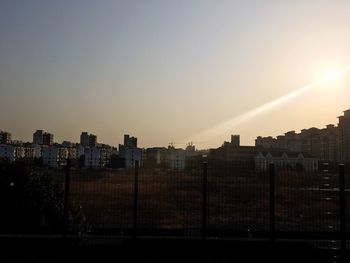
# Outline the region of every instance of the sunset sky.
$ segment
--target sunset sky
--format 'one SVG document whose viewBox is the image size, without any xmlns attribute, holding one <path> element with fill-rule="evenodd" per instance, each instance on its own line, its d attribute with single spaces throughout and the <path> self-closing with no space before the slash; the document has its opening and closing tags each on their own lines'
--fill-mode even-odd
<svg viewBox="0 0 350 263">
<path fill-rule="evenodd" d="M 291 130 L 313 127 L 322 127 L 330 123 L 337 124 L 337 117 L 345 110 L 350 108 L 350 73 L 346 72 L 334 81 L 329 81 L 230 127 L 215 129 L 219 125 L 317 81 L 324 79 L 326 73 L 350 66 L 350 1 L 330 0 L 251 1 L 217 0 L 134 0 L 116 1 L 62 0 L 38 1 L 0 0 L 0 129 L 11 132 L 14 139 L 31 140 L 33 132 L 38 128 L 54 133 L 56 142 L 64 140 L 78 141 L 81 132 L 86 131 L 96 134 L 99 142 L 115 145 L 122 142 L 124 132 L 138 137 L 140 147 L 167 146 L 170 141 L 180 147 L 192 139 L 197 148 L 217 147 L 232 134 L 241 134 L 241 144 L 252 145 L 257 136 L 275 136 Z"/>
</svg>

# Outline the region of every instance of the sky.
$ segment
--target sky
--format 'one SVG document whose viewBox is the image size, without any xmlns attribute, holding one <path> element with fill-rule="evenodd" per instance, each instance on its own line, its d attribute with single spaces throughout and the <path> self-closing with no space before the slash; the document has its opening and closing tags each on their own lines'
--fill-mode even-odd
<svg viewBox="0 0 350 263">
<path fill-rule="evenodd" d="M 78 142 L 81 131 L 88 131 L 98 136 L 98 142 L 116 145 L 122 142 L 124 133 L 138 137 L 140 147 L 166 146 L 171 142 L 180 147 L 191 140 L 199 148 L 218 147 L 233 134 L 240 134 L 242 145 L 253 145 L 257 136 L 275 136 L 291 130 L 299 131 L 304 128 L 317 127 L 321 128 L 330 123 L 337 124 L 337 116 L 350 107 L 350 73 L 345 73 L 335 81 L 326 82 L 254 115 L 248 114 L 256 109 L 324 78 L 325 73 L 350 66 L 350 1 L 332 0 L 254 1 L 214 0 L 135 0 L 116 1 L 65 0 L 0 0 L 0 129 L 11 132 L 14 139 L 30 141 L 35 129 L 43 129 L 54 134 L 57 142 L 67 140 Z M 245 121 L 229 122 L 243 116 Z"/>
</svg>

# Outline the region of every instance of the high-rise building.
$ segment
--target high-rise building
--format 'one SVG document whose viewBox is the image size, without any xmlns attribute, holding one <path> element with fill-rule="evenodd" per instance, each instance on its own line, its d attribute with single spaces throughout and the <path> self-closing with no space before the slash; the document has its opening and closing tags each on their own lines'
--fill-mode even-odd
<svg viewBox="0 0 350 263">
<path fill-rule="evenodd" d="M 337 129 L 338 128 L 333 125 L 330 124 L 326 126 L 326 128 L 321 130 L 320 133 L 320 143 L 321 141 L 320 150 L 320 157 L 319 155 L 320 160 L 326 161 L 330 161 L 332 162 L 337 161 Z"/>
<path fill-rule="evenodd" d="M 9 144 L 11 141 L 11 133 L 3 131 L 0 131 L 0 144 Z"/>
<path fill-rule="evenodd" d="M 239 147 L 240 145 L 240 135 L 231 135 L 231 145 L 234 147 Z"/>
<path fill-rule="evenodd" d="M 83 156 L 84 156 L 85 151 L 85 147 L 82 145 L 77 145 L 75 149 L 76 149 L 76 158 L 78 159 L 82 157 Z"/>
<path fill-rule="evenodd" d="M 285 141 L 285 145 L 287 150 L 294 152 L 300 152 L 301 150 L 301 144 L 299 136 L 295 131 L 290 131 L 284 134 Z"/>
<path fill-rule="evenodd" d="M 96 147 L 97 145 L 97 136 L 92 134 L 90 134 L 89 137 L 89 147 Z"/>
<path fill-rule="evenodd" d="M 43 130 L 36 130 L 36 131 L 33 135 L 33 144 L 35 144 L 42 145 L 43 143 Z"/>
<path fill-rule="evenodd" d="M 311 154 L 312 156 L 316 156 L 318 157 L 320 156 L 321 148 L 321 134 L 320 129 L 313 127 L 309 129 L 302 129 L 300 134 L 301 142 L 301 151 L 304 152 Z"/>
<path fill-rule="evenodd" d="M 97 136 L 93 134 L 89 134 L 88 132 L 82 132 L 80 136 L 80 145 L 81 145 L 85 147 L 96 147 L 97 145 Z"/>
<path fill-rule="evenodd" d="M 276 143 L 277 145 L 277 139 L 273 138 L 272 136 L 264 137 L 258 136 L 255 141 L 255 146 L 265 148 L 277 148 Z"/>
<path fill-rule="evenodd" d="M 131 137 L 128 135 L 124 135 L 124 146 L 137 148 L 137 138 L 135 137 Z"/>
<path fill-rule="evenodd" d="M 45 132 L 43 135 L 43 143 L 41 144 L 46 145 L 52 145 L 53 143 L 53 134 Z"/>
<path fill-rule="evenodd" d="M 350 109 L 345 111 L 343 116 L 339 116 L 338 133 L 338 151 L 339 161 L 344 162 L 350 162 Z"/>
<path fill-rule="evenodd" d="M 100 168 L 101 166 L 101 149 L 100 149 L 96 147 L 89 147 L 91 148 L 86 148 L 85 151 L 84 156 L 85 156 L 84 161 L 85 163 L 84 162 L 85 167 L 96 168 Z"/>
<path fill-rule="evenodd" d="M 124 135 L 124 145 L 119 145 L 119 153 L 121 157 L 125 159 L 125 167 L 128 168 L 134 167 L 135 163 L 135 161 L 141 162 L 142 156 L 142 150 L 138 148 L 137 147 L 137 138 L 135 137 L 131 137 L 128 135 Z"/>
<path fill-rule="evenodd" d="M 80 136 L 80 145 L 84 146 L 85 147 L 89 146 L 89 136 L 88 132 L 82 132 Z"/>
<path fill-rule="evenodd" d="M 338 126 L 330 124 L 325 127 L 327 128 L 320 129 L 316 128 L 302 129 L 300 134 L 298 134 L 293 131 L 288 132 L 283 135 L 277 136 L 277 140 L 271 137 L 257 137 L 254 145 L 264 148 L 275 148 L 285 149 L 290 151 L 301 152 L 317 157 L 322 161 L 331 162 L 350 162 L 350 109 L 345 111 L 344 110 L 344 115 L 338 117 L 339 121 Z"/>
<path fill-rule="evenodd" d="M 59 163 L 59 148 L 56 146 L 43 146 L 42 149 L 42 153 L 43 165 L 46 166 L 55 168 L 58 167 Z"/>
</svg>

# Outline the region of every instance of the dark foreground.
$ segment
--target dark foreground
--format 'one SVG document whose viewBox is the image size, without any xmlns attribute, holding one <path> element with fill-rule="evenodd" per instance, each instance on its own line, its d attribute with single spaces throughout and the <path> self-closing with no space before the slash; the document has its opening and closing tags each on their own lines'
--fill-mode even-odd
<svg viewBox="0 0 350 263">
<path fill-rule="evenodd" d="M 264 241 L 238 241 L 208 240 L 204 242 L 200 240 L 158 239 L 149 239 L 145 238 L 133 239 L 126 239 L 100 238 L 84 240 L 69 239 L 67 242 L 61 239 L 10 238 L 1 239 L 1 249 L 0 262 L 103 262 L 170 262 L 213 262 L 217 263 L 232 262 L 346 262 L 341 260 L 339 251 L 317 249 L 309 244 L 301 242 L 280 241 L 274 244 Z"/>
</svg>

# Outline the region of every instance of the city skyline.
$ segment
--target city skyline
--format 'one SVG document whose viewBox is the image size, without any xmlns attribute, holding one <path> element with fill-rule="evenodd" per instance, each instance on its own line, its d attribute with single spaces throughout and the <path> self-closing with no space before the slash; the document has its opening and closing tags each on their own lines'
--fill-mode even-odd
<svg viewBox="0 0 350 263">
<path fill-rule="evenodd" d="M 60 141 L 54 140 L 55 133 L 51 133 L 45 130 L 37 129 L 32 135 L 32 139 L 25 141 L 19 139 L 12 136 L 12 131 L 4 130 L 0 129 L 0 136 L 2 131 L 6 134 L 6 138 L 9 142 L 14 141 L 21 141 L 24 143 L 43 144 L 50 145 L 64 143 L 66 142 L 79 144 L 85 146 L 91 146 L 95 147 L 97 144 L 104 145 L 108 145 L 112 147 L 116 147 L 121 145 L 122 140 L 121 140 L 114 144 L 109 144 L 102 141 L 98 139 L 98 135 L 93 134 L 86 131 L 82 131 L 79 136 L 78 140 L 70 140 L 64 139 Z M 253 144 L 249 144 L 246 146 L 257 146 L 257 139 L 262 138 L 270 139 L 275 139 L 279 137 L 283 137 L 288 134 L 298 134 L 301 132 L 314 129 L 319 130 L 325 130 L 331 127 L 335 128 L 339 127 L 339 119 L 345 117 L 345 114 L 348 119 L 350 109 L 342 111 L 343 115 L 338 115 L 338 123 L 329 123 L 322 127 L 304 127 L 299 130 L 294 129 L 290 130 L 286 130 L 279 134 L 275 135 L 256 135 Z M 179 148 L 184 148 L 189 145 L 198 146 L 193 144 L 192 140 L 188 142 L 182 146 L 176 145 L 175 143 L 171 142 L 165 145 L 151 145 L 145 146 L 140 143 L 141 148 L 163 147 L 174 146 L 179 146 Z M 234 135 L 230 134 L 216 147 L 211 148 L 215 148 L 219 147 L 225 143 L 229 137 Z M 195 147 L 199 150 L 208 150 L 208 148 Z M 125 142 L 125 136 L 129 137 L 129 133 L 124 135 L 124 144 Z M 137 137 L 130 137 L 136 141 L 136 146 L 137 142 Z M 39 132 L 39 139 L 36 137 Z M 45 139 L 48 135 L 50 139 Z M 45 143 L 42 142 L 45 141 Z"/>
<path fill-rule="evenodd" d="M 32 1 L 21 3 L 14 1 L 0 1 L 0 31 L 2 35 L 0 42 L 0 121 L 1 129 L 12 132 L 13 137 L 27 141 L 31 140 L 31 133 L 37 129 L 44 129 L 56 135 L 56 141 L 79 141 L 80 132 L 84 130 L 98 135 L 100 141 L 115 146 L 126 132 L 139 137 L 142 148 L 154 145 L 168 145 L 171 141 L 177 146 L 192 141 L 199 149 L 217 147 L 233 133 L 242 135 L 242 144 L 253 145 L 257 136 L 276 136 L 290 130 L 298 131 L 306 127 L 325 127 L 328 123 L 336 124 L 336 116 L 349 107 L 350 87 L 349 74 L 345 74 L 337 80 L 325 83 L 319 87 L 294 98 L 265 113 L 232 127 L 226 127 L 229 131 L 213 134 L 213 138 L 192 140 L 196 135 L 294 92 L 308 84 L 323 79 L 326 72 L 347 67 L 350 63 L 350 28 L 350 18 L 346 12 L 350 7 L 349 1 L 318 1 L 298 2 L 256 1 L 224 1 L 149 1 L 105 1 L 101 3 L 90 1 Z"/>
</svg>

